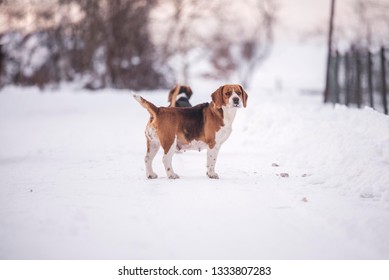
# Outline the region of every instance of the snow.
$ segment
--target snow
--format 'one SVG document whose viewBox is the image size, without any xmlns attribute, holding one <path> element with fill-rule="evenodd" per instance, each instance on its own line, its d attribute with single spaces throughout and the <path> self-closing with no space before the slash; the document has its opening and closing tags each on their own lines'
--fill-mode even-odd
<svg viewBox="0 0 389 280">
<path fill-rule="evenodd" d="M 216 167 L 220 180 L 211 180 L 206 177 L 206 151 L 174 154 L 173 166 L 182 179 L 167 180 L 162 163 L 162 150 L 154 160 L 154 169 L 160 178 L 153 180 L 146 179 L 144 166 L 145 144 L 144 130 L 148 117 L 148 112 L 136 102 L 128 90 L 102 90 L 92 93 L 65 85 L 57 90 L 40 92 L 34 88 L 5 87 L 0 93 L 0 259 L 389 259 L 389 117 L 368 108 L 360 110 L 322 104 L 320 96 L 301 94 L 293 91 L 273 92 L 257 87 L 248 90 L 248 106 L 239 110 L 234 121 L 232 134 L 221 149 Z M 218 87 L 205 84 L 194 84 L 193 103 L 209 101 L 212 92 Z M 139 92 L 139 94 L 158 105 L 167 105 L 167 91 Z"/>
<path fill-rule="evenodd" d="M 324 45 L 320 45 L 307 42 L 303 43 L 291 40 L 286 42 L 276 42 L 271 51 L 271 55 L 261 64 L 259 69 L 255 73 L 255 78 L 252 84 L 252 88 L 269 88 L 279 90 L 301 89 L 314 90 L 320 91 L 324 88 L 326 63 L 326 49 Z"/>
</svg>

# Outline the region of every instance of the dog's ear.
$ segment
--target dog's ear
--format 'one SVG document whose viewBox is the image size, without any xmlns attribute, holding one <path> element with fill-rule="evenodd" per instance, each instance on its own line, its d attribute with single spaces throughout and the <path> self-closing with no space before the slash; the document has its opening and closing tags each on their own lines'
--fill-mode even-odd
<svg viewBox="0 0 389 280">
<path fill-rule="evenodd" d="M 188 99 L 190 99 L 193 93 L 192 89 L 188 86 L 187 87 L 188 95 Z"/>
<path fill-rule="evenodd" d="M 221 86 L 211 95 L 213 103 L 214 103 L 216 108 L 219 109 L 222 107 L 223 103 L 223 92 L 224 86 Z"/>
<path fill-rule="evenodd" d="M 246 108 L 247 104 L 248 95 L 247 94 L 241 85 L 239 85 L 240 88 L 242 92 L 242 95 L 243 107 Z"/>
</svg>

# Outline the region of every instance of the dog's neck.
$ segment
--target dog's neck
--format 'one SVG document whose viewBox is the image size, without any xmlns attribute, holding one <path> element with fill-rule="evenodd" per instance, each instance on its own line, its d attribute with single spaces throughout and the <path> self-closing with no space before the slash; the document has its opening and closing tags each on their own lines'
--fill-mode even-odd
<svg viewBox="0 0 389 280">
<path fill-rule="evenodd" d="M 236 113 L 238 108 L 234 107 L 232 107 L 222 106 L 221 108 L 217 108 L 214 102 L 211 102 L 210 104 L 210 108 L 215 112 L 216 116 L 218 116 L 223 122 L 225 126 L 231 126 L 235 118 Z"/>
<path fill-rule="evenodd" d="M 227 126 L 231 126 L 234 120 L 237 110 L 237 108 L 235 107 L 231 108 L 231 107 L 222 106 L 223 114 L 223 120 L 225 125 Z"/>
</svg>

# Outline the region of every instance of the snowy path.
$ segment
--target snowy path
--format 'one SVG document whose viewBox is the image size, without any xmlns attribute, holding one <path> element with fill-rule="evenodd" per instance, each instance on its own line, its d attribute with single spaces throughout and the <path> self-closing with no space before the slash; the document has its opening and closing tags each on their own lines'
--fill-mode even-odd
<svg viewBox="0 0 389 280">
<path fill-rule="evenodd" d="M 154 165 L 160 178 L 153 180 L 145 179 L 143 160 L 145 148 L 144 129 L 149 114 L 126 93 L 106 91 L 97 94 L 64 92 L 38 94 L 35 89 L 6 88 L 0 95 L 0 259 L 275 259 L 374 259 L 389 258 L 389 146 L 389 118 L 370 110 L 352 110 L 322 106 L 317 97 L 303 97 L 292 94 L 286 99 L 281 95 L 268 96 L 249 91 L 248 109 L 238 112 L 232 135 L 221 150 L 216 168 L 221 180 L 209 180 L 205 174 L 205 152 L 190 152 L 174 155 L 173 162 L 176 171 L 182 178 L 178 180 L 167 180 L 162 167 L 161 152 L 156 158 Z M 157 104 L 165 104 L 165 92 L 142 94 Z M 203 101 L 209 99 L 207 94 L 196 96 Z M 290 175 L 284 178 L 277 175 L 284 172 Z"/>
</svg>

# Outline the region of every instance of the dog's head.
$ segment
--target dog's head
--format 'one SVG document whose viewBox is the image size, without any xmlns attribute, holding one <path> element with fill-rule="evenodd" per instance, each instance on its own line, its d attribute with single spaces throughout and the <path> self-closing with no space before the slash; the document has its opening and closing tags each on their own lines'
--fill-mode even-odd
<svg viewBox="0 0 389 280">
<path fill-rule="evenodd" d="M 216 108 L 220 108 L 224 106 L 228 108 L 238 108 L 245 107 L 247 106 L 247 102 L 248 96 L 244 89 L 240 85 L 234 84 L 227 84 L 229 85 L 224 85 L 220 87 L 211 95 L 213 103 L 214 103 Z"/>
<path fill-rule="evenodd" d="M 173 100 L 172 99 L 175 94 L 176 96 L 181 93 L 185 93 L 186 97 L 187 95 L 187 100 L 188 98 L 189 100 L 193 93 L 191 88 L 187 85 L 176 85 L 175 87 L 170 90 L 168 97 L 168 101 L 170 104 Z"/>
</svg>

